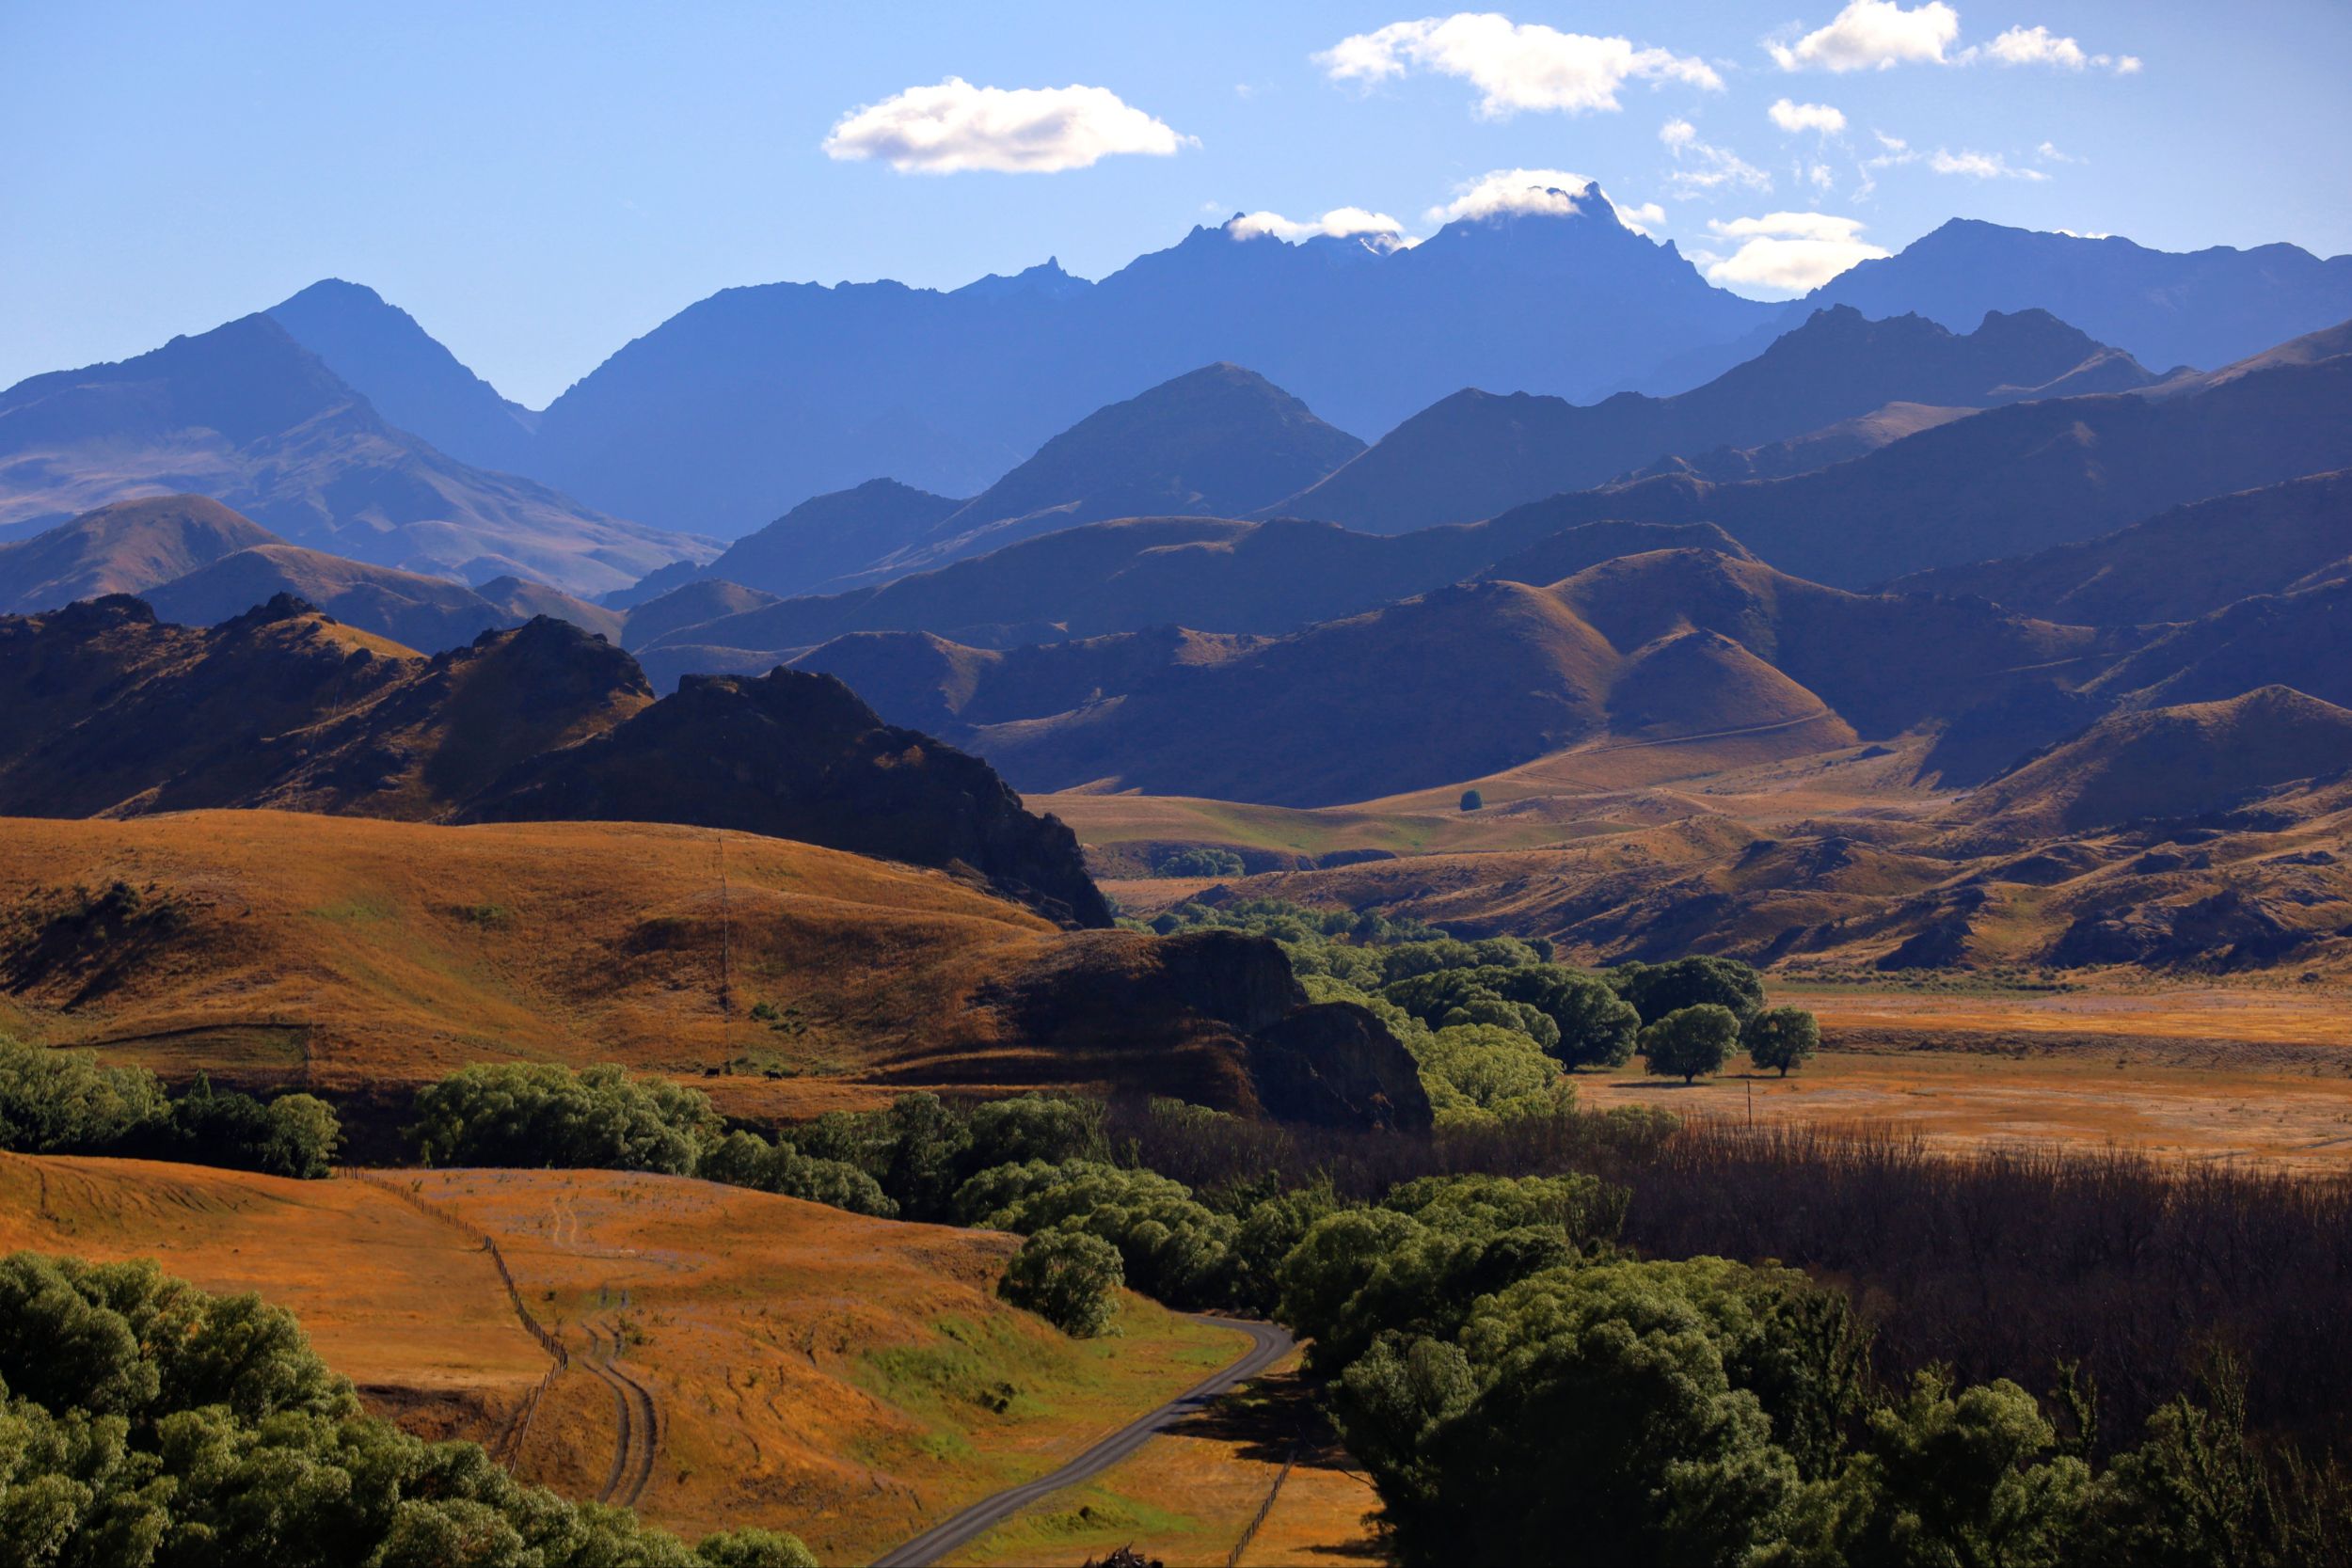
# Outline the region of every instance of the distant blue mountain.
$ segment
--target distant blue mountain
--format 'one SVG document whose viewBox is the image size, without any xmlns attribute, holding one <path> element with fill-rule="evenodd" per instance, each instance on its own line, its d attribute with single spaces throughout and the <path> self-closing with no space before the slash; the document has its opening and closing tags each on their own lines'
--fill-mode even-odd
<svg viewBox="0 0 2352 1568">
<path fill-rule="evenodd" d="M 537 414 L 502 397 L 429 334 L 405 311 L 384 301 L 372 288 L 329 278 L 311 285 L 265 312 L 291 336 L 333 369 L 343 381 L 362 391 L 386 420 L 464 462 L 485 468 L 522 473 L 530 468 Z"/>
</svg>

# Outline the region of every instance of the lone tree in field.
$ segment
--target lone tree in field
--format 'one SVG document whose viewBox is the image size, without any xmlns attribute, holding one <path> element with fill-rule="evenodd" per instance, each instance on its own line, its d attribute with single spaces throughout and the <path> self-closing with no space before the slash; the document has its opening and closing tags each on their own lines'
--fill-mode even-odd
<svg viewBox="0 0 2352 1568">
<path fill-rule="evenodd" d="M 1757 1068 L 1774 1068 L 1783 1078 L 1794 1067 L 1817 1054 L 1820 1037 L 1816 1017 L 1804 1009 L 1785 1006 L 1767 1009 L 1751 1018 L 1740 1029 L 1740 1043 Z"/>
<path fill-rule="evenodd" d="M 1722 1069 L 1740 1038 L 1739 1018 L 1727 1007 L 1713 1004 L 1700 1004 L 1673 1011 L 1642 1030 L 1638 1040 L 1646 1070 L 1655 1075 L 1680 1076 L 1687 1085 L 1702 1073 L 1714 1073 Z"/>
<path fill-rule="evenodd" d="M 1464 791 L 1460 798 L 1459 808 L 1463 813 L 1473 812 L 1483 809 L 1483 794 L 1478 789 L 1472 788 Z"/>
<path fill-rule="evenodd" d="M 1034 1311 L 1073 1338 L 1093 1338 L 1109 1331 L 1120 1307 L 1119 1292 L 1125 1280 L 1120 1254 L 1109 1242 L 1086 1232 L 1055 1226 L 1028 1237 L 1007 1269 L 998 1292 L 1014 1305 Z"/>
</svg>

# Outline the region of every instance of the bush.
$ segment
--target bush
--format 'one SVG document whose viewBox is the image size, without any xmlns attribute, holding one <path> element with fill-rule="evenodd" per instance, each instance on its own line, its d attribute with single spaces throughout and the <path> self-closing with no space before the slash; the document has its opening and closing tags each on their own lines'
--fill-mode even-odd
<svg viewBox="0 0 2352 1568">
<path fill-rule="evenodd" d="M 1172 879 L 1237 877 L 1245 872 L 1245 863 L 1240 855 L 1229 849 L 1212 847 L 1192 847 L 1165 855 L 1154 864 L 1153 875 Z"/>
<path fill-rule="evenodd" d="M 1547 1092 L 1560 1078 L 1558 1064 L 1524 1033 L 1489 1024 L 1454 1024 L 1437 1030 L 1427 1041 L 1411 1047 L 1422 1085 L 1441 1123 L 1509 1111 Z"/>
<path fill-rule="evenodd" d="M 1740 1037 L 1740 1023 L 1731 1009 L 1711 1004 L 1701 1004 L 1677 1009 L 1644 1028 L 1638 1039 L 1646 1070 L 1654 1075 L 1680 1076 L 1687 1085 L 1703 1073 L 1710 1074 L 1722 1069 Z"/>
<path fill-rule="evenodd" d="M 1006 1270 L 998 1291 L 1011 1304 L 1038 1313 L 1072 1338 L 1094 1338 L 1109 1332 L 1120 1308 L 1120 1291 L 1125 1280 L 1120 1252 L 1106 1241 L 1078 1229 L 1056 1226 L 1029 1236 Z"/>
<path fill-rule="evenodd" d="M 418 1098 L 419 1119 L 406 1132 L 427 1164 L 593 1168 L 685 1175 L 693 1172 L 705 1147 L 716 1139 L 722 1123 L 703 1093 L 654 1077 L 632 1078 L 618 1065 L 596 1065 L 576 1072 L 559 1063 L 472 1065 L 426 1088 Z"/>
<path fill-rule="evenodd" d="M 1464 791 L 1460 798 L 1459 808 L 1461 812 L 1468 813 L 1482 810 L 1484 805 L 1483 793 L 1477 789 L 1471 788 Z"/>
<path fill-rule="evenodd" d="M 1756 1067 L 1775 1069 L 1784 1078 L 1791 1068 L 1812 1058 L 1818 1053 L 1820 1030 L 1811 1012 L 1794 1007 L 1776 1007 L 1758 1012 L 1741 1026 L 1740 1042 Z"/>
<path fill-rule="evenodd" d="M 1127 1282 L 1154 1298 L 1183 1307 L 1211 1306 L 1224 1299 L 1230 1248 L 1240 1227 L 1235 1220 L 1194 1200 L 1190 1188 L 1154 1173 L 1082 1161 L 1054 1164 L 1034 1161 L 979 1172 L 958 1191 L 955 1209 L 965 1223 L 1028 1235 L 1057 1226 L 1096 1235 L 1119 1249 Z"/>
</svg>

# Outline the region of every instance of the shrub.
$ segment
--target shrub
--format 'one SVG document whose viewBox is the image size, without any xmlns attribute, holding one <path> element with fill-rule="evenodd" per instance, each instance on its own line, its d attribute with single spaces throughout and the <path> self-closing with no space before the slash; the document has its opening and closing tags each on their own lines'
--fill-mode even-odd
<svg viewBox="0 0 2352 1568">
<path fill-rule="evenodd" d="M 1740 1042 L 1756 1067 L 1775 1069 L 1784 1078 L 1791 1068 L 1812 1058 L 1819 1050 L 1820 1032 L 1817 1021 L 1809 1011 L 1793 1007 L 1775 1007 L 1758 1012 L 1741 1026 Z"/>
<path fill-rule="evenodd" d="M 1728 1008 L 1711 1004 L 1700 1004 L 1678 1009 L 1644 1027 L 1638 1039 L 1646 1070 L 1655 1075 L 1680 1076 L 1687 1085 L 1703 1073 L 1713 1074 L 1724 1065 L 1740 1035 L 1737 1016 Z"/>
<path fill-rule="evenodd" d="M 1037 1313 L 1073 1338 L 1094 1338 L 1109 1332 L 1119 1311 L 1124 1271 L 1119 1251 L 1106 1241 L 1073 1227 L 1053 1227 L 1029 1236 L 1009 1264 L 999 1285 L 1000 1294 L 1014 1305 Z"/>
<path fill-rule="evenodd" d="M 1245 872 L 1245 863 L 1240 855 L 1229 849 L 1212 847 L 1193 847 L 1172 852 L 1161 858 L 1154 865 L 1154 876 L 1172 879 L 1237 877 Z"/>
<path fill-rule="evenodd" d="M 597 1065 L 576 1072 L 559 1063 L 471 1065 L 428 1087 L 418 1096 L 418 1121 L 405 1131 L 428 1164 L 595 1168 L 691 1175 L 706 1145 L 716 1139 L 721 1122 L 703 1093 L 654 1077 L 632 1078 L 618 1065 Z"/>
<path fill-rule="evenodd" d="M 886 1218 L 897 1217 L 898 1207 L 868 1174 L 848 1162 L 803 1155 L 790 1140 L 780 1139 L 771 1145 L 758 1134 L 739 1131 L 719 1141 L 703 1155 L 696 1171 L 703 1179 L 824 1204 L 853 1212 Z"/>
<path fill-rule="evenodd" d="M 1238 1222 L 1194 1200 L 1190 1188 L 1154 1173 L 1082 1161 L 1054 1164 L 1034 1161 L 979 1172 L 959 1190 L 954 1206 L 965 1223 L 1029 1234 L 1058 1226 L 1097 1235 L 1120 1251 L 1127 1282 L 1157 1299 L 1185 1307 L 1212 1305 L 1223 1298 L 1229 1249 L 1238 1231 Z"/>
<path fill-rule="evenodd" d="M 1541 1095 L 1559 1080 L 1559 1065 L 1524 1033 L 1489 1024 L 1466 1023 L 1438 1028 L 1426 1042 L 1412 1046 L 1422 1085 L 1441 1123 L 1510 1109 L 1515 1103 Z"/>
<path fill-rule="evenodd" d="M 1464 791 L 1460 798 L 1459 804 L 1460 811 L 1466 813 L 1481 810 L 1484 804 L 1483 793 L 1474 787 Z"/>
</svg>

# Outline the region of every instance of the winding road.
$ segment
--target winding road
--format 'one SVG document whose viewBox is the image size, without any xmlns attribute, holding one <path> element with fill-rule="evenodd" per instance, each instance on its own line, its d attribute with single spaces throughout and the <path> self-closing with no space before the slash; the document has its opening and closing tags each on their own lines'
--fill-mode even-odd
<svg viewBox="0 0 2352 1568">
<path fill-rule="evenodd" d="M 995 1526 L 1054 1492 L 1093 1477 L 1130 1455 L 1152 1436 L 1201 1409 L 1236 1385 L 1257 1375 L 1291 1351 L 1295 1341 L 1289 1331 L 1274 1323 L 1196 1314 L 1195 1322 L 1240 1330 L 1249 1336 L 1253 1345 L 1245 1354 L 1200 1383 L 1089 1448 L 1061 1467 L 1037 1481 L 995 1494 L 961 1512 L 919 1536 L 875 1560 L 873 1568 L 924 1568 L 963 1546 Z"/>
</svg>

